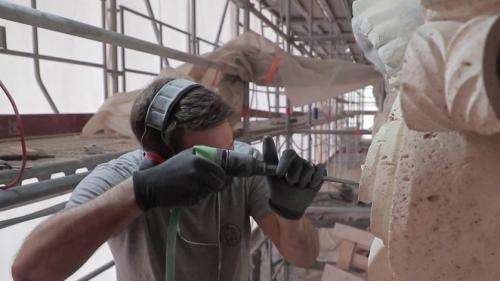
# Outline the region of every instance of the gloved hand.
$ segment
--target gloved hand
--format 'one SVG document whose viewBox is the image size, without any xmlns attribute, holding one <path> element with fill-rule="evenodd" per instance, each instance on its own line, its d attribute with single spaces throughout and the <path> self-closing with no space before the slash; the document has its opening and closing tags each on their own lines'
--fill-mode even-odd
<svg viewBox="0 0 500 281">
<path fill-rule="evenodd" d="M 134 172 L 133 177 L 134 191 L 136 202 L 142 210 L 147 210 L 151 208 L 160 206 L 169 208 L 194 205 L 212 192 L 217 192 L 222 190 L 224 186 L 225 173 L 221 167 L 210 161 L 195 155 L 192 148 L 183 151 L 164 162 L 153 167 Z"/>
<path fill-rule="evenodd" d="M 279 215 L 288 219 L 295 220 L 302 217 L 306 209 L 310 204 L 321 187 L 326 171 L 324 165 L 314 165 L 306 160 L 297 155 L 295 151 L 289 149 L 284 151 L 281 158 L 278 161 L 278 156 L 274 142 L 271 137 L 265 137 L 263 141 L 263 157 L 265 162 L 269 164 L 277 165 L 276 176 L 268 176 L 266 177 L 270 191 L 270 199 L 269 203 L 272 209 Z"/>
</svg>

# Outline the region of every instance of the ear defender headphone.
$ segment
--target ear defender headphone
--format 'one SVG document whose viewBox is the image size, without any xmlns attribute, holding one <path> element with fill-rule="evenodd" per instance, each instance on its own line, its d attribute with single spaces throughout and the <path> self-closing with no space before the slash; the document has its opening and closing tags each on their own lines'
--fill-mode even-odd
<svg viewBox="0 0 500 281">
<path fill-rule="evenodd" d="M 185 79 L 175 79 L 162 86 L 155 95 L 148 108 L 145 120 L 145 126 L 143 134 L 140 141 L 142 146 L 144 137 L 147 129 L 151 128 L 160 132 L 163 143 L 167 146 L 167 139 L 165 135 L 165 131 L 167 127 L 174 109 L 182 98 L 188 93 L 194 89 L 203 87 L 202 85 Z M 222 251 L 220 238 L 221 220 L 221 195 L 217 192 L 217 242 L 197 242 L 189 240 L 183 236 L 180 227 L 180 208 L 175 208 L 171 212 L 167 230 L 166 265 L 166 271 L 165 276 L 167 281 L 175 281 L 175 242 L 178 235 L 184 242 L 193 246 L 204 246 L 217 247 L 218 251 L 218 257 L 217 280 L 220 280 L 222 263 Z M 163 213 L 160 213 L 163 218 Z"/>
<path fill-rule="evenodd" d="M 192 90 L 203 86 L 197 83 L 184 79 L 175 79 L 163 85 L 155 95 L 148 108 L 145 120 L 145 126 L 143 134 L 141 138 L 141 146 L 145 134 L 148 127 L 156 130 L 160 132 L 162 140 L 167 145 L 167 140 L 165 134 L 165 130 L 175 107 L 184 96 Z"/>
</svg>

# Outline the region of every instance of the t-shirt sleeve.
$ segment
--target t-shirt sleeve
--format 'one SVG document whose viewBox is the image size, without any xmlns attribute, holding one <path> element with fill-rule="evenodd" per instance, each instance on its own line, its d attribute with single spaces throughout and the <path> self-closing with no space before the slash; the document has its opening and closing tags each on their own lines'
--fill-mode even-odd
<svg viewBox="0 0 500 281">
<path fill-rule="evenodd" d="M 143 158 L 143 154 L 142 150 L 136 150 L 125 154 L 116 159 L 110 161 L 99 165 L 76 186 L 67 203 L 65 208 L 71 208 L 80 205 L 97 197 L 120 183 L 131 176 L 132 176 L 133 172 L 137 170 Z"/>
<path fill-rule="evenodd" d="M 269 192 L 265 177 L 261 176 L 255 176 L 247 179 L 245 184 L 248 205 L 247 206 L 250 217 L 251 216 L 256 220 L 261 219 L 272 212 L 268 202 L 269 200 Z M 249 145 L 244 143 L 239 142 L 235 142 L 235 149 L 239 152 L 246 153 L 251 155 L 259 159 L 262 159 L 260 152 Z"/>
<path fill-rule="evenodd" d="M 265 178 L 262 176 L 258 176 L 256 177 L 252 177 L 249 182 L 248 189 L 248 203 L 249 213 L 255 220 L 259 220 L 272 212 L 268 202 L 269 200 L 269 193 Z"/>
</svg>

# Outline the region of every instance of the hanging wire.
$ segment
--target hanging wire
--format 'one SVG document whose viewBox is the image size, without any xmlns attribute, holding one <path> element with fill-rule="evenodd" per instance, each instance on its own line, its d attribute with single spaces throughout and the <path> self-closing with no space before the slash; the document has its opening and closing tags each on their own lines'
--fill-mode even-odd
<svg viewBox="0 0 500 281">
<path fill-rule="evenodd" d="M 16 104 L 12 96 L 6 87 L 0 79 L 0 86 L 5 94 L 9 100 L 14 111 L 16 119 L 19 132 L 22 151 L 22 162 L 21 167 L 19 173 L 15 179 L 11 182 L 0 188 L 4 190 L 16 186 L 20 183 L 26 166 L 27 156 L 25 140 L 25 136 L 23 123 Z"/>
</svg>

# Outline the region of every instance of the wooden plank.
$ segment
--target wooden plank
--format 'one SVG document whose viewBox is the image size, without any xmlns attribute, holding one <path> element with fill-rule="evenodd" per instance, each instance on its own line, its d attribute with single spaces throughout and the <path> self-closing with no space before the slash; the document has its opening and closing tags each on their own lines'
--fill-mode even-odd
<svg viewBox="0 0 500 281">
<path fill-rule="evenodd" d="M 337 267 L 344 270 L 348 270 L 350 267 L 354 252 L 355 247 L 355 243 L 351 241 L 345 240 L 343 240 L 340 245 L 339 250 L 339 256 L 337 262 Z"/>
<path fill-rule="evenodd" d="M 320 251 L 334 251 L 339 245 L 341 241 L 335 236 L 333 234 L 333 229 L 327 228 L 320 228 L 318 232 L 320 247 Z"/>
<path fill-rule="evenodd" d="M 31 136 L 48 135 L 72 133 L 79 133 L 88 120 L 92 117 L 93 114 L 22 114 L 21 116 L 25 133 L 25 136 Z M 19 134 L 17 126 L 17 121 L 15 115 L 0 115 L 0 138 L 17 138 Z"/>
<path fill-rule="evenodd" d="M 358 244 L 357 246 L 365 250 L 369 250 L 374 237 L 370 232 L 360 229 L 345 225 L 341 224 L 336 224 L 334 228 L 334 235 L 342 239 L 353 241 Z"/>
<path fill-rule="evenodd" d="M 326 263 L 321 280 L 322 281 L 364 281 L 364 279 L 351 273 L 345 271 L 333 265 L 327 264 Z"/>
<path fill-rule="evenodd" d="M 26 143 L 27 147 L 36 151 L 42 151 L 49 155 L 54 155 L 54 158 L 43 158 L 36 160 L 28 160 L 26 169 L 23 175 L 22 179 L 36 178 L 40 180 L 49 179 L 52 174 L 62 172 L 68 175 L 74 174 L 77 169 L 85 167 L 90 171 L 97 165 L 115 158 L 129 151 L 137 149 L 139 146 L 135 140 L 113 136 L 101 135 L 90 137 L 82 137 L 78 135 L 54 135 L 56 136 L 34 137 L 30 137 Z M 15 169 L 5 170 L 0 170 L 0 185 L 10 181 L 17 176 L 21 161 L 7 161 Z M 0 154 L 4 154 L 19 147 L 19 141 L 14 139 L 8 140 L 0 140 Z M 92 148 L 99 154 L 93 154 Z"/>
</svg>

